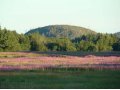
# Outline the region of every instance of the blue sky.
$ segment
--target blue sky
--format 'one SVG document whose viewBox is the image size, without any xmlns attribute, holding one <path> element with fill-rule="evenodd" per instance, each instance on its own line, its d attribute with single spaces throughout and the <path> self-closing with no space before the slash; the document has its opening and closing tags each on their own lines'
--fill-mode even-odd
<svg viewBox="0 0 120 90">
<path fill-rule="evenodd" d="M 66 24 L 80 26 L 84 27 L 89 28 L 97 32 L 100 32 L 107 33 L 105 32 L 112 33 L 120 31 L 120 0 L 0 0 L 0 25 L 3 27 L 5 27 L 12 30 L 16 30 L 19 33 L 24 33 L 30 29 L 44 26 L 48 25 L 57 24 Z"/>
</svg>

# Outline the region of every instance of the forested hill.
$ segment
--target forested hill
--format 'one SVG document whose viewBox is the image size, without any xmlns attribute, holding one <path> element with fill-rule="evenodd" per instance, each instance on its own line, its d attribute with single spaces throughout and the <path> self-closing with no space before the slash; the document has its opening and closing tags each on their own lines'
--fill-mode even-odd
<svg viewBox="0 0 120 90">
<path fill-rule="evenodd" d="M 120 32 L 118 32 L 114 34 L 116 35 L 116 36 L 120 38 Z"/>
<path fill-rule="evenodd" d="M 33 33 L 38 32 L 42 35 L 46 36 L 47 37 L 59 37 L 57 38 L 61 37 L 65 37 L 73 39 L 74 38 L 84 35 L 92 34 L 96 34 L 96 32 L 86 28 L 76 26 L 66 25 L 49 25 L 51 26 L 47 26 L 39 28 L 33 29 L 31 30 L 26 33 L 27 35 Z"/>
</svg>

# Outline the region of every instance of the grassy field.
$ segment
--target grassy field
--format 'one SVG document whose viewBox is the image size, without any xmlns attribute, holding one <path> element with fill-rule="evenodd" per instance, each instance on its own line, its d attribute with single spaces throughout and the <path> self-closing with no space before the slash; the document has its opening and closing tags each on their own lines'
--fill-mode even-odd
<svg viewBox="0 0 120 90">
<path fill-rule="evenodd" d="M 1 71 L 0 74 L 0 88 L 13 88 L 11 89 L 18 88 L 16 89 L 23 88 L 30 88 L 28 89 L 35 88 L 41 88 L 54 89 L 52 88 L 59 89 L 66 88 L 68 89 L 83 88 L 90 89 L 88 88 L 94 89 L 92 88 L 98 89 L 96 88 L 107 89 L 115 89 L 120 88 L 120 71 L 114 70 L 116 71 L 110 70 L 101 70 L 103 71 L 97 70 L 72 70 L 59 69 L 57 70 L 48 70 L 44 71 L 38 70 L 33 70 L 25 71 L 27 70 L 19 71 Z"/>
<path fill-rule="evenodd" d="M 86 52 L 40 52 L 0 52 L 0 88 L 5 89 L 21 89 L 32 89 L 37 88 L 44 89 L 42 88 L 53 89 L 65 89 L 63 88 L 70 89 L 75 89 L 79 88 L 86 89 L 120 89 L 120 52 L 100 52 L 98 53 Z"/>
</svg>

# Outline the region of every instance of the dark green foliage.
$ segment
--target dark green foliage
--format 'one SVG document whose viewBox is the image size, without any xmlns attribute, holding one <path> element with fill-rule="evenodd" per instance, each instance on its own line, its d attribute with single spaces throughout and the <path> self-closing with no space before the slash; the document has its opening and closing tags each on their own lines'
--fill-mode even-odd
<svg viewBox="0 0 120 90">
<path fill-rule="evenodd" d="M 53 51 L 76 51 L 76 49 L 74 45 L 71 41 L 70 39 L 66 38 L 55 38 L 57 39 L 50 38 L 53 40 L 49 41 L 51 42 L 47 44 L 48 49 L 49 49 Z"/>
<path fill-rule="evenodd" d="M 25 34 L 27 35 L 21 34 L 19 34 L 14 31 L 10 31 L 5 28 L 3 29 L 2 30 L 0 26 L 0 51 L 30 51 L 28 50 L 35 51 L 87 51 L 92 52 L 109 51 L 120 51 L 120 41 L 118 37 L 113 34 L 108 34 L 96 33 L 91 31 L 84 28 L 76 27 L 77 26 L 59 25 L 51 26 L 44 27 L 39 30 L 39 28 L 35 30 L 36 32 L 36 33 L 34 33 L 31 31 L 29 32 L 32 32 L 31 34 L 29 33 Z M 39 33 L 42 31 L 43 33 L 42 29 L 45 30 L 44 36 Z M 51 32 L 54 37 L 50 37 L 51 36 Z M 71 34 L 67 36 L 66 35 L 70 33 L 71 31 Z M 49 36 L 47 37 L 45 37 L 47 34 Z M 74 35 L 72 36 L 71 36 L 73 32 Z M 79 36 L 77 35 L 76 34 L 76 33 L 80 35 Z M 75 34 L 76 38 L 74 37 Z M 39 32 L 36 31 L 41 31 Z M 55 38 L 58 37 L 60 38 Z M 56 36 L 57 35 L 59 36 Z"/>
<path fill-rule="evenodd" d="M 28 36 L 21 34 L 19 36 L 18 34 L 19 39 L 20 47 L 21 45 L 21 50 L 30 50 L 30 41 Z"/>
<path fill-rule="evenodd" d="M 19 51 L 23 50 L 21 51 L 28 50 L 30 49 L 30 42 L 28 36 L 26 36 L 22 34 L 18 34 L 14 31 L 10 31 L 5 28 L 3 29 L 1 29 L 0 32 L 0 51 Z"/>
<path fill-rule="evenodd" d="M 82 40 L 81 40 L 80 43 L 77 44 L 77 50 L 80 51 L 97 51 L 94 49 L 96 49 L 95 45 L 93 45 L 95 44 L 89 41 L 84 40 L 86 41 Z"/>
<path fill-rule="evenodd" d="M 51 37 L 64 38 L 68 38 L 72 39 L 76 37 L 78 37 L 82 35 L 92 34 L 96 34 L 96 32 L 92 31 L 92 30 L 81 27 L 76 26 L 64 25 L 49 25 L 51 26 L 47 26 L 39 28 L 33 29 L 26 33 L 27 35 L 30 34 L 37 32 L 41 34 L 42 35 L 46 36 L 47 37 Z"/>
<path fill-rule="evenodd" d="M 112 51 L 112 45 L 116 42 L 117 38 L 114 36 L 110 34 L 111 35 L 107 34 L 98 34 L 98 37 L 96 43 L 97 51 Z"/>
<path fill-rule="evenodd" d="M 6 34 L 7 31 L 4 29 L 5 30 L 0 30 L 0 49 L 1 47 L 0 51 L 1 50 L 5 49 L 6 45 L 5 42 L 7 38 L 5 34 Z"/>
<path fill-rule="evenodd" d="M 115 36 L 111 34 L 103 34 L 99 33 L 95 35 L 84 35 L 78 38 L 73 39 L 72 41 L 77 44 L 76 45 L 77 50 L 82 51 L 111 51 L 114 49 L 112 47 L 115 42 L 117 42 L 118 38 Z"/>
<path fill-rule="evenodd" d="M 116 51 L 120 51 L 120 39 L 115 43 L 113 45 L 113 50 Z"/>
<path fill-rule="evenodd" d="M 55 51 L 59 51 L 61 47 L 60 48 L 59 44 L 55 43 L 48 43 L 47 46 L 49 50 Z"/>
<path fill-rule="evenodd" d="M 37 33 L 34 33 L 29 35 L 31 47 L 32 52 L 33 51 L 47 51 L 47 47 L 45 46 L 46 42 L 46 41 L 45 37 L 44 37 Z"/>
<path fill-rule="evenodd" d="M 9 31 L 5 29 L 1 30 L 0 31 L 0 47 L 2 51 L 19 51 L 20 49 L 20 45 L 17 38 L 15 34 L 17 34 L 13 31 Z"/>
</svg>

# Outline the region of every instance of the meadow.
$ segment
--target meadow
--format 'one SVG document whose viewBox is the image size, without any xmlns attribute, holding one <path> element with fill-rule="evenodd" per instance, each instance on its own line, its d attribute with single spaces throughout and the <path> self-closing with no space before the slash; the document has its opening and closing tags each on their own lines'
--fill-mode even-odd
<svg viewBox="0 0 120 90">
<path fill-rule="evenodd" d="M 120 84 L 119 86 L 120 80 L 120 52 L 98 52 L 100 53 L 86 52 L 1 52 L 0 55 L 0 88 L 49 88 L 87 88 L 115 88 L 120 88 Z"/>
<path fill-rule="evenodd" d="M 100 71 L 100 70 L 95 71 L 93 70 L 82 70 L 76 71 L 72 69 L 73 70 L 67 70 L 67 72 L 64 68 L 64 70 L 52 70 L 42 71 L 38 70 L 28 71 L 5 71 L 0 72 L 0 88 L 13 88 L 11 89 L 17 88 L 15 89 L 24 88 L 41 88 L 45 88 L 49 89 L 49 88 L 53 89 L 66 88 L 70 89 L 81 88 L 87 88 L 85 89 L 93 88 L 98 89 L 96 88 L 106 89 L 104 88 L 111 89 L 115 89 L 120 88 L 120 71 L 104 70 Z"/>
</svg>

